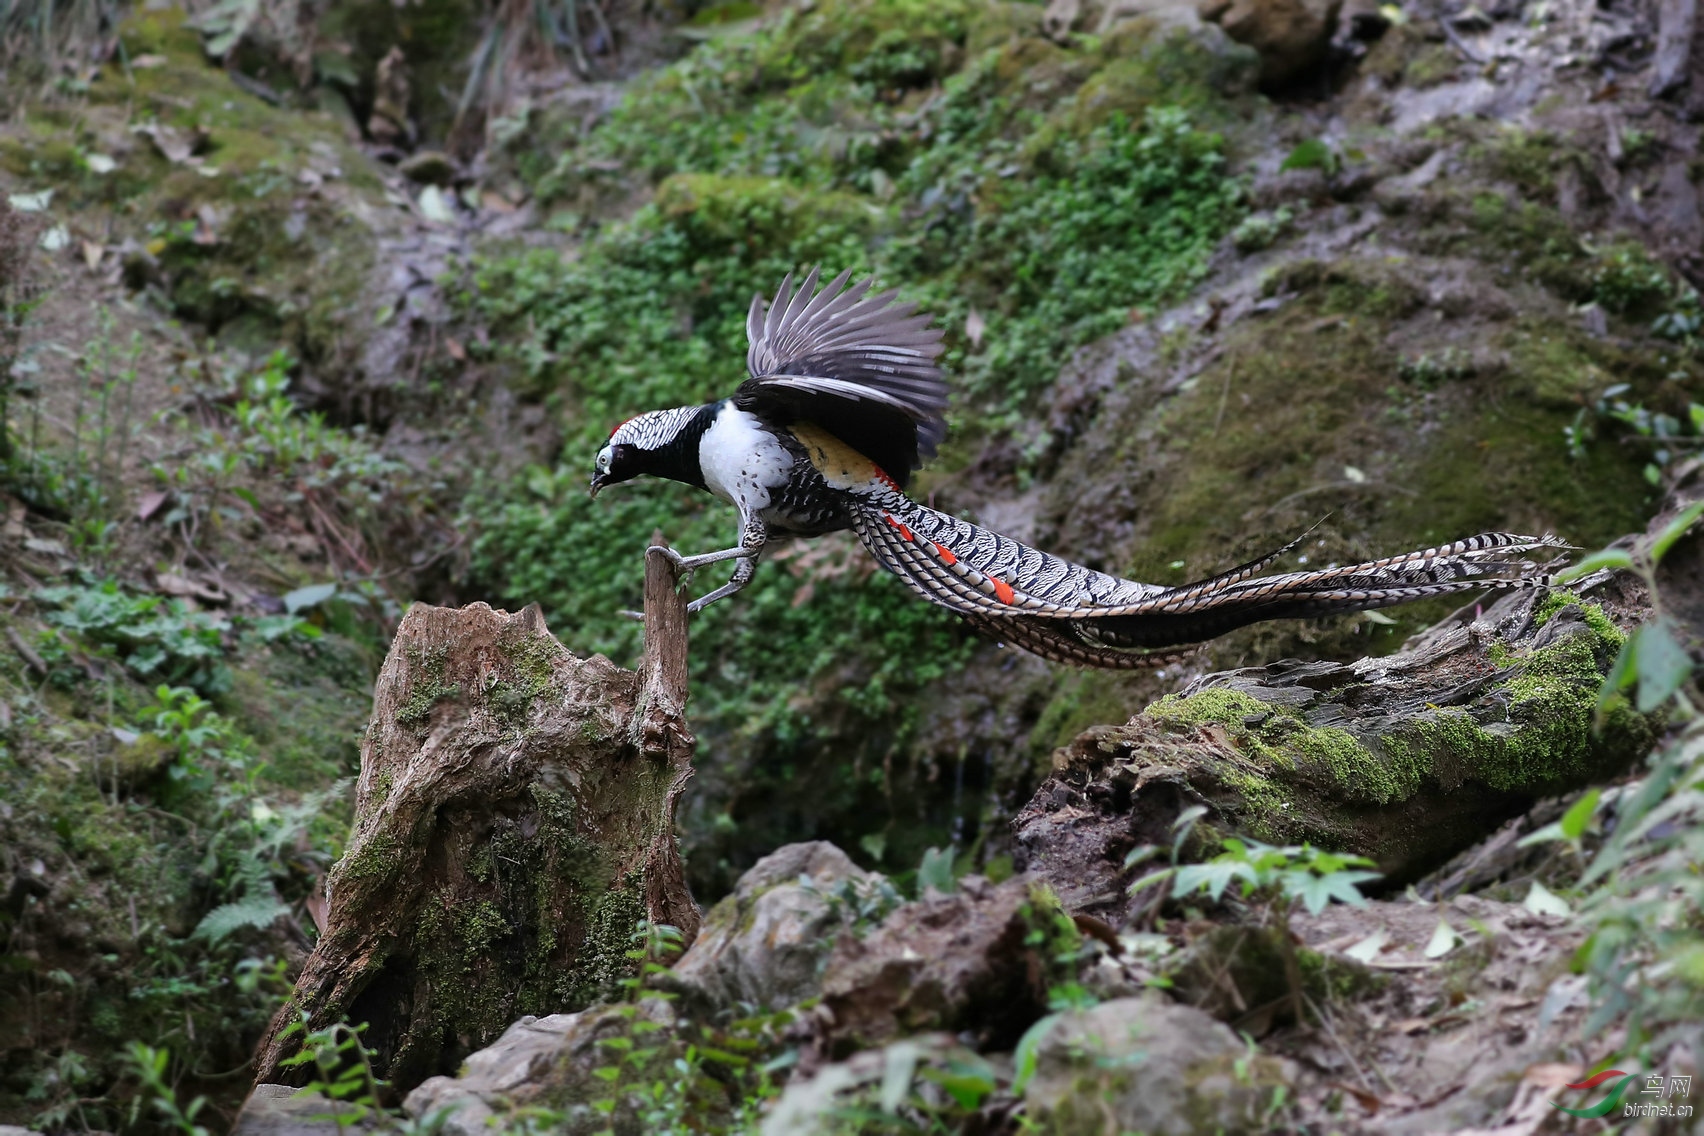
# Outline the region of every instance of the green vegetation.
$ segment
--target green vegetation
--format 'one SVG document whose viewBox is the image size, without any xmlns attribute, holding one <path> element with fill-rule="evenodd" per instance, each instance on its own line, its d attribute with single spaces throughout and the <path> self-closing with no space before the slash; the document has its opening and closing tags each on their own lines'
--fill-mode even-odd
<svg viewBox="0 0 1704 1136">
<path fill-rule="evenodd" d="M 1416 166 L 1388 137 L 1331 136 L 1250 94 L 1258 61 L 1219 33 L 1136 18 L 1097 33 L 1043 37 L 1040 2 L 816 0 L 764 18 L 749 2 L 698 6 L 690 52 L 630 79 L 607 113 L 548 91 L 504 105 L 512 78 L 548 58 L 594 79 L 612 74 L 603 9 L 580 0 L 215 4 L 196 23 L 153 5 L 23 0 L 0 7 L 7 75 L 0 169 L 33 217 L 0 203 L 0 624 L 0 878 L 15 881 L 0 911 L 0 1118 L 58 1131 L 219 1131 L 258 1033 L 280 1003 L 347 835 L 348 784 L 384 638 L 407 601 L 540 603 L 567 644 L 629 662 L 637 651 L 641 551 L 655 529 L 689 552 L 728 544 L 728 511 L 681 486 L 631 485 L 586 501 L 591 454 L 628 414 L 723 396 L 741 380 L 748 299 L 808 264 L 873 273 L 939 317 L 955 392 L 953 439 L 918 488 L 954 508 L 1021 504 L 1045 544 L 1137 577 L 1174 583 L 1276 545 L 1330 512 L 1307 556 L 1317 565 L 1506 526 L 1592 543 L 1635 529 L 1704 435 L 1700 298 L 1640 243 L 1579 220 L 1606 217 L 1598 136 L 1447 120 L 1399 145 L 1454 149 L 1450 175 L 1381 210 L 1383 230 L 1343 245 L 1337 211 L 1364 210 L 1362 174 Z M 693 719 L 701 740 L 685 849 L 701 900 L 782 840 L 824 836 L 893 866 L 900 886 L 950 891 L 965 871 L 1011 872 L 991 838 L 1061 745 L 1090 725 L 1122 722 L 1156 695 L 1154 679 L 986 668 L 962 626 L 876 571 L 849 537 L 778 551 L 750 590 L 693 622 Z M 1600 773 L 1668 717 L 1678 733 L 1637 787 L 1574 807 L 1556 829 L 1589 870 L 1575 897 L 1593 934 L 1576 963 L 1651 1055 L 1703 1017 L 1704 949 L 1697 924 L 1698 690 L 1674 612 L 1629 636 L 1587 604 L 1583 632 L 1492 660 L 1521 670 L 1497 688 L 1507 722 L 1436 707 L 1379 737 L 1360 737 L 1228 691 L 1158 701 L 1137 727 L 1212 738 L 1260 836 L 1177 876 L 1177 886 L 1242 879 L 1268 913 L 1336 890 L 1354 866 L 1298 843 L 1349 836 L 1280 827 L 1285 779 L 1306 779 L 1352 810 L 1375 811 L 1430 778 L 1563 786 Z M 672 954 L 666 928 L 645 927 L 635 881 L 604 879 L 569 811 L 538 799 L 547 827 L 536 847 L 493 839 L 469 850 L 470 893 L 420 914 L 434 984 L 467 988 L 448 1012 L 491 1032 L 514 1006 L 576 1005 L 621 991 L 589 1101 L 612 1123 L 682 1131 L 708 1103 L 730 1130 L 749 1128 L 785 1073 L 787 1013 L 665 1031 L 666 1007 L 628 976 Z M 844 1102 L 844 1130 L 952 1129 L 1015 1079 L 980 1056 L 905 1041 L 884 1048 L 885 1084 Z M 417 142 L 452 152 L 457 225 L 425 217 L 420 188 L 371 155 L 378 60 L 404 44 Z M 1392 648 L 1442 603 L 1337 630 L 1250 629 L 1213 662 Z M 355 1121 L 379 1096 L 358 1030 L 339 1024 L 312 1036 L 313 1074 Z M 1464 76 L 1456 51 L 1399 22 L 1362 70 L 1419 88 Z M 585 933 L 588 961 L 570 974 L 535 966 L 518 994 L 468 982 L 482 954 Z M 1060 1013 L 1093 1001 L 1072 979 L 1082 942 L 1052 896 L 1035 895 L 1028 916 Z M 416 238 L 472 250 L 449 274 L 450 322 L 388 276 L 429 263 L 407 251 Z M 502 729 L 522 728 L 551 663 L 533 655 L 485 692 Z M 1674 142 L 1660 130 L 1623 129 L 1621 169 L 1646 186 Z M 828 895 L 864 932 L 901 900 L 885 879 Z M 583 928 L 515 881 L 515 868 L 585 885 Z M 1076 350 L 1130 328 L 1115 366 L 1054 384 Z M 424 729 L 451 689 L 427 665 L 401 716 Z M 373 840 L 343 861 L 351 878 L 394 874 L 399 849 Z M 544 217 L 519 243 L 493 237 L 494 200 Z M 1318 187 L 1304 197 L 1239 172 L 1279 166 Z M 1238 253 L 1272 269 L 1254 312 Z M 1306 952 L 1286 959 L 1291 990 L 1320 989 Z M 1579 598 L 1553 594 L 1534 616 L 1544 624 Z M 1223 295 L 1194 294 L 1213 263 Z"/>
<path fill-rule="evenodd" d="M 619 614 L 638 605 L 641 550 L 655 529 L 686 551 L 725 546 L 732 534 L 727 510 L 678 486 L 626 485 L 590 503 L 581 492 L 593 454 L 615 424 L 644 409 L 711 401 L 739 384 L 749 298 L 805 265 L 873 272 L 927 306 L 948 330 L 948 364 L 959 390 L 951 465 L 977 437 L 1011 428 L 1076 346 L 1115 330 L 1199 280 L 1210 251 L 1241 215 L 1240 188 L 1224 171 L 1224 142 L 1180 110 L 1127 101 L 1090 114 L 1074 95 L 1083 76 L 1163 66 L 1188 38 L 1158 29 L 1059 60 L 1079 73 L 1042 98 L 1005 41 L 967 52 L 982 34 L 971 5 L 899 5 L 847 0 L 788 15 L 751 35 L 721 38 L 636 84 L 617 111 L 586 134 L 565 137 L 565 153 L 537 187 L 586 238 L 572 261 L 544 252 L 484 256 L 469 268 L 464 311 L 488 326 L 518 390 L 561 412 L 570 427 L 559 465 L 476 490 L 466 511 L 480 523 L 471 566 L 478 587 L 515 606 L 536 600 L 571 647 L 629 660 L 637 648 L 637 627 Z M 767 565 L 737 603 L 715 607 L 694 625 L 694 721 L 713 736 L 766 737 L 784 761 L 832 736 L 866 735 L 849 758 L 877 758 L 903 744 L 916 712 L 911 696 L 962 666 L 973 646 L 956 620 L 913 599 L 846 542 L 824 541 L 804 557 Z M 627 219 L 598 221 L 610 167 L 655 186 L 651 202 Z"/>
</svg>

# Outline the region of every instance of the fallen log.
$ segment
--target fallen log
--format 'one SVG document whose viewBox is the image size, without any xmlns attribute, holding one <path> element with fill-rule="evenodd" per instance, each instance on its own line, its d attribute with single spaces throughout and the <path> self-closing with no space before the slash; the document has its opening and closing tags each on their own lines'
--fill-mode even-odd
<svg viewBox="0 0 1704 1136">
<path fill-rule="evenodd" d="M 673 924 L 691 940 L 701 919 L 686 887 L 674 831 L 675 805 L 690 775 L 694 742 L 682 713 L 686 700 L 686 611 L 672 564 L 658 552 L 647 555 L 645 658 L 638 673 L 570 653 L 549 633 L 536 606 L 512 615 L 478 603 L 458 610 L 418 605 L 405 614 L 376 684 L 373 717 L 363 743 L 353 834 L 345 854 L 329 875 L 327 925 L 258 1052 L 257 1082 L 303 1083 L 304 1071 L 283 1065 L 301 1043 L 297 1020 L 314 1030 L 341 1021 L 369 1024 L 363 1039 L 398 1097 L 429 1076 L 455 1072 L 465 1056 L 495 1040 L 517 1017 L 577 1010 L 608 994 L 635 966 L 626 956 L 637 921 Z"/>
<path fill-rule="evenodd" d="M 1570 594 L 1526 591 L 1508 594 L 1482 612 L 1471 606 L 1425 633 L 1399 654 L 1347 663 L 1293 661 L 1204 676 L 1119 726 L 1094 727 L 1054 754 L 1052 775 L 1013 821 L 1020 865 L 1051 883 L 1069 911 L 1096 913 L 1117 926 L 1136 911 L 1126 887 L 1153 864 L 1126 869 L 1126 854 L 1143 844 L 1171 849 L 1174 822 L 1193 805 L 1206 808 L 1184 849 L 1186 859 L 1215 853 L 1226 835 L 1238 834 L 1277 844 L 1302 843 L 1372 857 L 1390 885 L 1413 881 L 1543 798 L 1621 774 L 1649 750 L 1658 724 L 1619 699 L 1602 716 L 1595 713 L 1598 690 L 1639 610 L 1586 604 Z"/>
</svg>

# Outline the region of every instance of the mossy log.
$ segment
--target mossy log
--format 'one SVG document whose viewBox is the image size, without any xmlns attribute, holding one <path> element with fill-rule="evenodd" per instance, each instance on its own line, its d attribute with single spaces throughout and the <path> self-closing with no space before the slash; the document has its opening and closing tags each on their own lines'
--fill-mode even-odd
<svg viewBox="0 0 1704 1136">
<path fill-rule="evenodd" d="M 1188 856 L 1214 853 L 1223 837 L 1237 833 L 1273 843 L 1302 843 L 1370 856 L 1391 884 L 1412 881 L 1544 797 L 1617 775 L 1648 751 L 1658 725 L 1620 699 L 1596 714 L 1597 693 L 1638 611 L 1621 611 L 1618 619 L 1570 594 L 1528 591 L 1507 595 L 1485 610 L 1469 608 L 1420 636 L 1399 654 L 1349 663 L 1288 661 L 1205 676 L 1122 725 L 1091 728 L 1053 755 L 1054 773 L 1013 821 L 1023 865 L 1054 885 L 1069 910 L 1095 912 L 1117 923 L 1133 912 L 1128 882 L 1152 866 L 1124 869 L 1127 852 L 1143 844 L 1171 848 L 1174 821 L 1192 805 L 1207 807 L 1184 850 Z"/>
<path fill-rule="evenodd" d="M 625 955 L 638 920 L 676 925 L 691 939 L 701 919 L 685 885 L 674 833 L 675 805 L 690 775 L 694 741 L 682 716 L 686 693 L 686 616 L 669 561 L 654 553 L 647 561 L 647 650 L 640 673 L 571 654 L 548 632 L 536 606 L 512 615 L 478 603 L 458 610 L 416 605 L 403 618 L 377 683 L 373 717 L 363 743 L 354 830 L 346 853 L 329 875 L 327 926 L 260 1049 L 257 1082 L 300 1082 L 303 1070 L 283 1067 L 301 1040 L 285 1030 L 305 1014 L 313 1029 L 341 1020 L 369 1024 L 364 1040 L 397 1095 L 435 1074 L 454 1074 L 463 1057 L 496 1039 L 517 1017 L 576 1010 L 606 994 L 634 966 Z"/>
</svg>

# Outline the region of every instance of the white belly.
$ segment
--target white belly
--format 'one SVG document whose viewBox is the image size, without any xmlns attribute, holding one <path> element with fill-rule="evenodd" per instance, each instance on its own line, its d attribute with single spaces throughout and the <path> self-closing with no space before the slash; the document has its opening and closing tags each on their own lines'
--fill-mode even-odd
<svg viewBox="0 0 1704 1136">
<path fill-rule="evenodd" d="M 752 414 L 738 409 L 730 403 L 724 406 L 710 427 L 701 437 L 699 459 L 706 487 L 715 495 L 740 507 L 747 513 L 759 513 L 770 505 L 772 494 L 787 483 L 793 463 L 793 456 Z"/>
</svg>

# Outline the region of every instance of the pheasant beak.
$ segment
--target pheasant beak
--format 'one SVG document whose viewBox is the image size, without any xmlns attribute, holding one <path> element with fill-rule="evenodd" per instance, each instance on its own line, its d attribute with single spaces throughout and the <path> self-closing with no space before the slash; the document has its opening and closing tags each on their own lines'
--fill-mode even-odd
<svg viewBox="0 0 1704 1136">
<path fill-rule="evenodd" d="M 596 473 L 591 479 L 588 492 L 590 498 L 595 499 L 601 489 L 608 482 L 608 475 L 605 473 Z"/>
</svg>

